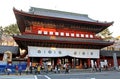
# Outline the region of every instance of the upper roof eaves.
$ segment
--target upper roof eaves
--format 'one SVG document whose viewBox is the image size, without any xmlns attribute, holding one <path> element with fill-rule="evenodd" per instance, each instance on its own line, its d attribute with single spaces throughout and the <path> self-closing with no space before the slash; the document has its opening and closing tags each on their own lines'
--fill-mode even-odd
<svg viewBox="0 0 120 79">
<path fill-rule="evenodd" d="M 19 53 L 18 46 L 0 46 L 0 54 L 4 54 L 4 52 L 9 51 L 13 53 L 11 54 L 15 54 Z"/>
<path fill-rule="evenodd" d="M 52 17 L 61 18 L 70 19 L 77 20 L 86 21 L 93 22 L 97 22 L 97 20 L 94 20 L 88 17 L 88 15 L 84 14 L 73 13 L 69 12 L 60 11 L 54 10 L 45 9 L 32 7 L 29 9 L 29 13 L 37 15 L 49 16 Z"/>
</svg>

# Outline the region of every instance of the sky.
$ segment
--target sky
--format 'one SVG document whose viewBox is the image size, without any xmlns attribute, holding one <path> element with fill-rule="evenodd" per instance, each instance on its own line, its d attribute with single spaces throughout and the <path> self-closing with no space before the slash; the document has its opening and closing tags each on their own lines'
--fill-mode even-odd
<svg viewBox="0 0 120 79">
<path fill-rule="evenodd" d="M 31 8 L 29 7 L 35 7 L 49 9 L 64 11 L 69 12 L 82 14 L 86 14 L 91 18 L 95 20 L 102 21 L 110 22 L 114 21 L 114 24 L 113 25 L 109 27 L 110 32 L 113 32 L 112 36 L 115 37 L 120 36 L 120 26 L 119 28 L 120 22 L 120 7 L 119 0 L 0 0 L 0 26 L 3 26 L 4 27 L 14 23 L 16 23 L 16 21 L 13 11 L 13 7 L 14 7 L 19 10 L 27 11 Z"/>
</svg>

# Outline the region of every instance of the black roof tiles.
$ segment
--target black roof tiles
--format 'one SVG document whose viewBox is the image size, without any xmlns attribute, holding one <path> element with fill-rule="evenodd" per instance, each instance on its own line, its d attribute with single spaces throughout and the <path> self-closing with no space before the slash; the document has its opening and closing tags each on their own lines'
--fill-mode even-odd
<svg viewBox="0 0 120 79">
<path fill-rule="evenodd" d="M 4 54 L 4 52 L 9 51 L 13 53 L 11 54 L 18 54 L 19 52 L 19 48 L 16 46 L 0 46 L 0 54 Z"/>
<path fill-rule="evenodd" d="M 120 51 L 111 51 L 105 50 L 101 50 L 100 53 L 101 56 L 112 57 L 113 57 L 113 53 L 116 53 L 116 56 L 120 57 Z"/>
<path fill-rule="evenodd" d="M 50 40 L 52 40 L 66 42 L 75 42 L 80 43 L 78 42 L 85 43 L 91 43 L 95 44 L 93 43 L 98 44 L 110 44 L 113 42 L 105 41 L 100 39 L 96 39 L 84 38 L 79 38 L 67 37 L 53 36 L 47 36 L 39 35 L 27 34 L 23 34 L 25 35 L 21 35 L 17 36 L 19 35 L 13 37 L 21 38 L 22 40 L 22 38 L 26 39 L 39 40 L 47 40 L 45 41 Z"/>
<path fill-rule="evenodd" d="M 29 11 L 29 13 L 39 15 L 48 16 L 52 17 L 63 18 L 77 20 L 85 21 L 94 22 L 99 22 L 96 20 L 94 20 L 88 17 L 89 16 L 85 14 L 81 14 L 68 12 L 55 10 L 45 9 L 32 7 L 31 8 Z"/>
</svg>

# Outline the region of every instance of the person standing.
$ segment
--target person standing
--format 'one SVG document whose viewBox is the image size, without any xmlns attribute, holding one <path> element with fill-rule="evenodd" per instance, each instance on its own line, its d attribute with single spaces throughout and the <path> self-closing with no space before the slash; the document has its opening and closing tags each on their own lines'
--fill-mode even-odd
<svg viewBox="0 0 120 79">
<path fill-rule="evenodd" d="M 27 66 L 26 69 L 26 74 L 28 74 L 29 70 L 29 66 Z"/>
<path fill-rule="evenodd" d="M 48 73 L 48 67 L 47 62 L 44 62 L 44 64 L 45 72 Z"/>
<path fill-rule="evenodd" d="M 36 67 L 35 65 L 34 68 L 35 74 L 37 74 L 37 69 L 38 65 L 36 63 Z"/>
<path fill-rule="evenodd" d="M 18 65 L 15 66 L 16 73 L 18 76 Z"/>
<path fill-rule="evenodd" d="M 32 74 L 33 67 L 31 65 L 30 68 L 30 74 Z"/>
<path fill-rule="evenodd" d="M 8 67 L 6 65 L 4 72 L 5 70 L 5 74 L 8 74 L 8 70 L 7 72 Z"/>
<path fill-rule="evenodd" d="M 20 64 L 19 69 L 19 73 L 21 76 L 22 70 L 22 66 Z"/>
<path fill-rule="evenodd" d="M 65 73 L 69 72 L 68 71 L 68 64 L 66 62 L 65 67 Z"/>
<path fill-rule="evenodd" d="M 41 66 L 39 64 L 37 67 L 37 73 L 40 74 Z"/>
<path fill-rule="evenodd" d="M 65 73 L 69 73 L 70 69 L 69 71 L 70 67 L 69 63 L 66 63 L 65 68 Z"/>
</svg>

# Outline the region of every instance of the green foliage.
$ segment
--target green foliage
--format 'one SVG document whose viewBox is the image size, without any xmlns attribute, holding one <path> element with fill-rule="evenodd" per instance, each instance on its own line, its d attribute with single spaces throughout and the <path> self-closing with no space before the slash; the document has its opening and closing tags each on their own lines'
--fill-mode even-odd
<svg viewBox="0 0 120 79">
<path fill-rule="evenodd" d="M 4 27 L 0 26 L 0 45 L 1 45 L 3 32 L 3 28 Z"/>
<path fill-rule="evenodd" d="M 0 27 L 0 40 L 1 42 L 3 31 L 3 29 L 1 25 Z"/>
<path fill-rule="evenodd" d="M 5 35 L 9 35 L 20 34 L 19 28 L 18 28 L 17 24 L 12 24 L 4 28 L 4 33 Z"/>
<path fill-rule="evenodd" d="M 112 36 L 112 32 L 110 32 L 108 28 L 104 30 L 97 35 L 101 37 L 105 40 L 109 40 L 113 38 Z"/>
<path fill-rule="evenodd" d="M 10 25 L 3 28 L 4 27 L 0 26 L 0 46 L 2 42 L 2 36 L 10 36 L 16 34 L 20 34 L 19 28 L 18 28 L 17 24 L 12 24 Z"/>
<path fill-rule="evenodd" d="M 0 39 L 2 35 L 3 33 L 3 29 L 1 25 L 0 28 Z"/>
</svg>

